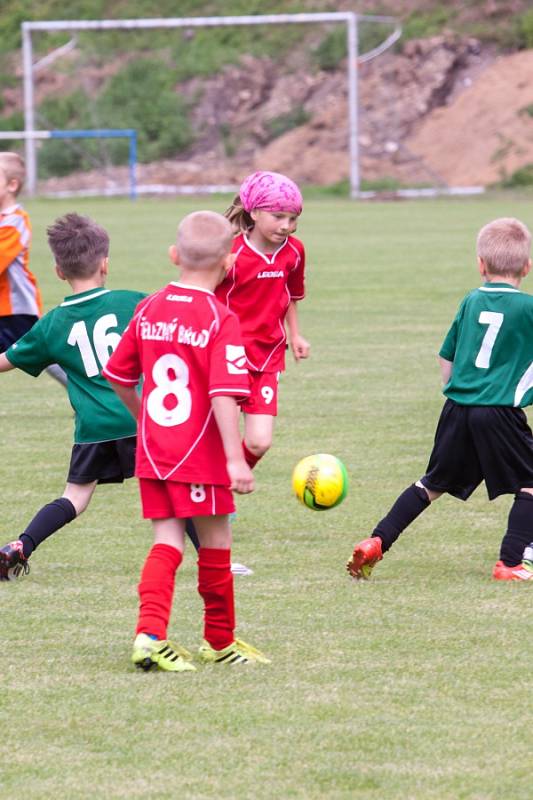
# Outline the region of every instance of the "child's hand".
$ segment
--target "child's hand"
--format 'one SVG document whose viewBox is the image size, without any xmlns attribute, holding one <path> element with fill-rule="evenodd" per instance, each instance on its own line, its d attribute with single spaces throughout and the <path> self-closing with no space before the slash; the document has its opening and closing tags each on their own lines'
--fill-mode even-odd
<svg viewBox="0 0 533 800">
<path fill-rule="evenodd" d="M 299 334 L 292 339 L 290 344 L 293 354 L 295 361 L 299 361 L 300 359 L 304 359 L 308 357 L 310 352 L 310 343 Z"/>
<path fill-rule="evenodd" d="M 254 478 L 251 470 L 244 458 L 237 460 L 227 462 L 227 468 L 231 483 L 230 488 L 234 491 L 240 494 L 251 493 L 254 489 Z"/>
</svg>

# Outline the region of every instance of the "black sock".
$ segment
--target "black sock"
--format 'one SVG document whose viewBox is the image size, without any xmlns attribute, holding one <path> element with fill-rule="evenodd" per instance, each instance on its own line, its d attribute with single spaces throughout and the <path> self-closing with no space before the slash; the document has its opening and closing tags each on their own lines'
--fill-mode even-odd
<svg viewBox="0 0 533 800">
<path fill-rule="evenodd" d="M 185 529 L 188 536 L 195 548 L 198 553 L 200 547 L 200 543 L 198 538 L 194 524 L 191 518 L 187 518 L 185 522 Z"/>
<path fill-rule="evenodd" d="M 525 492 L 517 492 L 509 514 L 507 531 L 501 543 L 500 554 L 500 559 L 507 566 L 512 567 L 521 563 L 524 549 L 533 541 L 533 495 Z"/>
<path fill-rule="evenodd" d="M 398 498 L 388 513 L 378 524 L 371 535 L 380 537 L 382 541 L 382 552 L 386 552 L 401 534 L 404 529 L 416 519 L 430 504 L 427 493 L 422 487 L 412 484 Z"/>
<path fill-rule="evenodd" d="M 71 501 L 66 498 L 62 497 L 42 507 L 34 517 L 19 538 L 23 544 L 23 549 L 24 555 L 27 559 L 37 547 L 43 541 L 56 531 L 76 518 L 76 511 Z"/>
</svg>

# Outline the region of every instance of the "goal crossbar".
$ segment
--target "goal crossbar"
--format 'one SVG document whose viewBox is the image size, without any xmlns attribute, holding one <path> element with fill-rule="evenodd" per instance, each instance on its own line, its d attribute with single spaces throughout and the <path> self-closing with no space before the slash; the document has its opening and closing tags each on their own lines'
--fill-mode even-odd
<svg viewBox="0 0 533 800">
<path fill-rule="evenodd" d="M 25 131 L 32 132 L 35 127 L 32 38 L 32 31 L 78 31 L 124 29 L 187 28 L 278 24 L 335 23 L 345 24 L 347 31 L 347 63 L 349 138 L 348 144 L 350 168 L 350 196 L 359 197 L 360 185 L 358 134 L 358 23 L 362 20 L 395 25 L 394 37 L 398 38 L 402 29 L 394 17 L 374 15 L 360 15 L 354 12 L 317 12 L 310 13 L 192 17 L 98 20 L 70 20 L 26 21 L 21 24 L 23 53 L 24 97 L 24 115 Z M 30 195 L 35 195 L 37 178 L 35 141 L 30 138 L 26 138 L 27 188 Z"/>
</svg>

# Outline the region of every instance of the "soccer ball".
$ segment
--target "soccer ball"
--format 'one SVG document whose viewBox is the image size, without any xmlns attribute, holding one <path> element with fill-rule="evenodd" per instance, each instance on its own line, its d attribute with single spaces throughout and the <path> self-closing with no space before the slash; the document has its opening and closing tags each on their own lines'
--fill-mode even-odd
<svg viewBox="0 0 533 800">
<path fill-rule="evenodd" d="M 335 456 L 328 454 L 315 454 L 304 458 L 298 462 L 293 471 L 292 478 L 292 484 L 294 492 L 299 500 L 308 507 L 314 510 L 327 510 L 340 504 L 346 496 L 348 487 L 348 477 L 344 464 Z"/>
</svg>

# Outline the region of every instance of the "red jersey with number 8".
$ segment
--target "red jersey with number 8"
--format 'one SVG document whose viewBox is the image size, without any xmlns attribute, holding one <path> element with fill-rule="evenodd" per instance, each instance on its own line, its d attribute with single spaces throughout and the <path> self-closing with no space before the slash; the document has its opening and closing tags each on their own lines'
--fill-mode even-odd
<svg viewBox="0 0 533 800">
<path fill-rule="evenodd" d="M 130 324 L 102 373 L 110 380 L 128 386 L 136 385 L 143 374 L 142 403 L 138 424 L 136 471 L 137 477 L 205 484 L 230 485 L 223 446 L 211 405 L 211 398 L 218 395 L 227 395 L 242 399 L 250 395 L 246 358 L 237 318 L 218 301 L 211 291 L 172 282 L 163 289 L 140 303 Z"/>
</svg>

